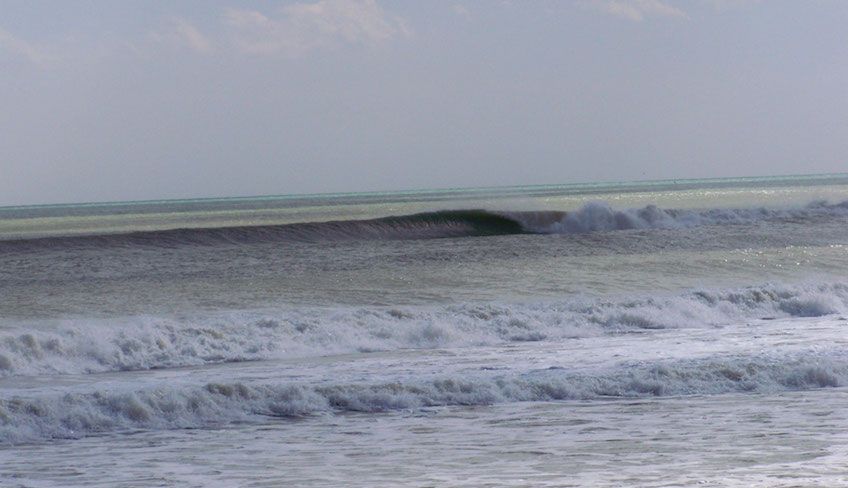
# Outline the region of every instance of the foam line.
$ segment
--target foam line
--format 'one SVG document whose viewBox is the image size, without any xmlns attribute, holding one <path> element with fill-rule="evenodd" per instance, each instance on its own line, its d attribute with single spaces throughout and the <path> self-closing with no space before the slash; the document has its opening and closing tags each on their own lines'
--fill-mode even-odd
<svg viewBox="0 0 848 488">
<path fill-rule="evenodd" d="M 82 393 L 51 393 L 33 398 L 0 399 L 0 442 L 12 444 L 57 438 L 76 438 L 94 434 L 136 429 L 196 428 L 266 416 L 288 417 L 345 412 L 380 412 L 438 406 L 483 405 L 508 402 L 647 397 L 675 395 L 708 395 L 738 392 L 772 393 L 781 391 L 842 386 L 848 381 L 848 357 L 819 353 L 798 356 L 713 358 L 650 364 L 633 367 L 625 365 L 601 371 L 577 372 L 555 369 L 505 376 L 468 375 L 464 376 L 414 379 L 388 383 L 311 385 L 290 383 L 282 384 L 211 383 L 195 387 L 176 387 L 165 385 L 139 390 L 107 390 Z"/>
<path fill-rule="evenodd" d="M 573 298 L 564 301 L 532 304 L 473 303 L 446 306 L 285 309 L 268 312 L 241 312 L 206 318 L 131 317 L 111 319 L 77 319 L 37 324 L 4 324 L 0 331 L 0 376 L 85 373 L 162 368 L 224 362 L 301 357 L 385 350 L 451 348 L 528 341 L 550 341 L 635 330 L 697 327 L 738 323 L 765 317 L 815 317 L 848 312 L 848 283 L 807 285 L 768 285 L 737 289 L 695 291 L 673 296 L 650 296 L 617 300 Z"/>
</svg>

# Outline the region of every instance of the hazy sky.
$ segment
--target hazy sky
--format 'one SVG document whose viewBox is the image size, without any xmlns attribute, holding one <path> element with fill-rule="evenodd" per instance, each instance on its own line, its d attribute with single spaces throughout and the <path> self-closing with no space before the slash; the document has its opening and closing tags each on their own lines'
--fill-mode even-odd
<svg viewBox="0 0 848 488">
<path fill-rule="evenodd" d="M 305 0 L 301 2 L 216 0 L 72 1 L 1 0 L 0 7 L 0 205 L 89 201 L 555 183 L 584 181 L 809 173 L 848 171 L 848 1 L 774 1 L 733 0 L 411 1 Z"/>
</svg>

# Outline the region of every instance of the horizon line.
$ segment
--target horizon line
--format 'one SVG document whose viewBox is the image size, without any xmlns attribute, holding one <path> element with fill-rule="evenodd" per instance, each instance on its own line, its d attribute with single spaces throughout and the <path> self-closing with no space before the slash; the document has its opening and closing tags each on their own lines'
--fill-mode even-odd
<svg viewBox="0 0 848 488">
<path fill-rule="evenodd" d="M 390 190 L 376 190 L 345 192 L 326 192 L 279 194 L 244 195 L 211 197 L 167 198 L 131 200 L 113 200 L 15 205 L 0 205 L 0 210 L 33 209 L 57 207 L 104 207 L 126 205 L 148 205 L 170 203 L 198 203 L 230 200 L 234 201 L 308 198 L 337 198 L 349 196 L 372 196 L 385 195 L 441 193 L 464 191 L 475 191 L 542 188 L 549 187 L 568 187 L 663 183 L 681 183 L 704 182 L 727 180 L 743 180 L 803 178 L 815 179 L 835 176 L 848 177 L 848 172 L 837 172 L 835 173 L 807 173 L 776 175 L 714 177 L 700 178 L 675 178 L 620 180 L 607 180 L 572 183 L 527 184 L 523 185 L 500 185 L 473 187 L 451 187 Z"/>
</svg>

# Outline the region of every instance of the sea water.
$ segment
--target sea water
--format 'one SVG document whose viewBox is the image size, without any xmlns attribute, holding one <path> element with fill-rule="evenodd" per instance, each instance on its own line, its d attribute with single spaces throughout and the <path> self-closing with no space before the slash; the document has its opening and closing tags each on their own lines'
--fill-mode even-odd
<svg viewBox="0 0 848 488">
<path fill-rule="evenodd" d="M 8 486 L 820 486 L 848 484 L 848 175 L 648 182 L 0 208 L 0 485 Z"/>
</svg>

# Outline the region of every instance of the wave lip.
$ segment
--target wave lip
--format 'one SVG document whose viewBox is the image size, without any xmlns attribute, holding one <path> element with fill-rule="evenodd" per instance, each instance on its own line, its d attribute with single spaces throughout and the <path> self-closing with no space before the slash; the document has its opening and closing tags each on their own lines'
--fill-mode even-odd
<svg viewBox="0 0 848 488">
<path fill-rule="evenodd" d="M 317 222 L 270 225 L 209 228 L 185 228 L 115 234 L 51 237 L 17 240 L 0 240 L 0 250 L 20 251 L 72 247 L 84 247 L 88 248 L 145 246 L 166 247 L 197 245 L 246 244 L 266 242 L 310 242 L 360 240 L 401 240 L 519 234 L 527 232 L 518 221 L 508 216 L 484 210 L 444 210 L 407 215 L 383 217 L 375 219 Z"/>
<path fill-rule="evenodd" d="M 76 438 L 98 433 L 137 429 L 194 428 L 271 416 L 288 417 L 345 412 L 380 412 L 428 407 L 482 405 L 513 402 L 719 394 L 739 392 L 774 392 L 843 386 L 848 382 L 848 357 L 816 353 L 799 356 L 711 358 L 632 366 L 625 364 L 607 370 L 586 373 L 559 369 L 550 369 L 507 376 L 469 375 L 359 384 L 312 385 L 291 383 L 283 384 L 209 383 L 201 386 L 180 388 L 164 386 L 135 391 L 99 391 L 27 398 L 0 399 L 0 442 L 11 444 L 56 438 Z"/>
<path fill-rule="evenodd" d="M 531 304 L 475 303 L 437 307 L 385 307 L 281 310 L 274 312 L 239 312 L 224 317 L 181 319 L 146 317 L 100 320 L 66 320 L 43 328 L 25 324 L 0 329 L 0 376 L 74 374 L 114 371 L 154 369 L 215 363 L 405 349 L 454 348 L 531 341 L 556 341 L 579 337 L 656 329 L 691 328 L 737 323 L 764 318 L 814 317 L 848 313 L 848 284 L 840 283 L 789 286 L 771 285 L 725 290 L 700 290 L 678 295 L 609 300 L 577 297 L 559 302 Z"/>
</svg>

